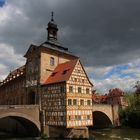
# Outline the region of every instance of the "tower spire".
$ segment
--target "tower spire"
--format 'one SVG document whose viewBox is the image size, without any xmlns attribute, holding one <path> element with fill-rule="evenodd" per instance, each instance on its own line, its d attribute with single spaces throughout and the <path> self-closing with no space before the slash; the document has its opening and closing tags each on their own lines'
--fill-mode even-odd
<svg viewBox="0 0 140 140">
<path fill-rule="evenodd" d="M 52 10 L 51 15 L 51 21 L 54 21 L 53 16 L 54 18 L 54 12 Z"/>
<path fill-rule="evenodd" d="M 58 30 L 57 25 L 54 21 L 54 13 L 52 10 L 51 15 L 51 20 L 48 24 L 47 30 L 48 32 L 48 41 L 56 41 L 57 39 L 57 32 Z"/>
</svg>

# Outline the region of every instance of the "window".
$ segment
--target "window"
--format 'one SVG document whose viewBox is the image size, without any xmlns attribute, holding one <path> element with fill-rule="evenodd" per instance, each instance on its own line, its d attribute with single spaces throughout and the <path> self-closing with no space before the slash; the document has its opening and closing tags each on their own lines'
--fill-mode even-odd
<svg viewBox="0 0 140 140">
<path fill-rule="evenodd" d="M 64 117 L 63 116 L 59 116 L 61 117 L 61 121 L 64 121 Z"/>
<path fill-rule="evenodd" d="M 72 105 L 72 100 L 70 99 L 68 99 L 68 105 Z"/>
<path fill-rule="evenodd" d="M 77 82 L 77 78 L 74 78 L 74 81 Z"/>
<path fill-rule="evenodd" d="M 77 100 L 75 99 L 73 99 L 73 105 L 77 105 Z"/>
<path fill-rule="evenodd" d="M 68 120 L 72 120 L 72 117 L 70 116 L 69 115 Z"/>
<path fill-rule="evenodd" d="M 84 105 L 84 100 L 82 98 L 80 101 L 80 105 Z"/>
<path fill-rule="evenodd" d="M 64 87 L 65 86 L 61 86 L 60 88 L 62 94 L 63 93 L 65 92 Z"/>
<path fill-rule="evenodd" d="M 86 93 L 89 94 L 89 88 L 86 88 Z"/>
<path fill-rule="evenodd" d="M 68 69 L 64 70 L 62 73 L 64 76 L 67 72 L 68 71 L 70 70 Z"/>
<path fill-rule="evenodd" d="M 63 74 L 63 75 L 67 73 L 67 70 L 64 70 L 62 74 Z"/>
<path fill-rule="evenodd" d="M 57 73 L 58 72 L 53 72 L 51 75 L 52 77 L 56 75 Z"/>
<path fill-rule="evenodd" d="M 73 87 L 71 86 L 69 86 L 69 92 L 72 93 L 73 91 Z"/>
<path fill-rule="evenodd" d="M 90 100 L 87 100 L 87 105 L 91 105 L 91 104 Z"/>
<path fill-rule="evenodd" d="M 90 120 L 90 115 L 87 115 L 87 120 Z"/>
<path fill-rule="evenodd" d="M 54 64 L 54 58 L 52 57 L 50 57 L 50 65 L 53 66 Z"/>
<path fill-rule="evenodd" d="M 81 120 L 81 116 L 79 115 L 75 115 L 75 120 Z"/>
<path fill-rule="evenodd" d="M 78 70 L 76 71 L 79 73 L 82 71 Z"/>
<path fill-rule="evenodd" d="M 81 93 L 81 87 L 78 87 L 78 93 Z"/>
</svg>

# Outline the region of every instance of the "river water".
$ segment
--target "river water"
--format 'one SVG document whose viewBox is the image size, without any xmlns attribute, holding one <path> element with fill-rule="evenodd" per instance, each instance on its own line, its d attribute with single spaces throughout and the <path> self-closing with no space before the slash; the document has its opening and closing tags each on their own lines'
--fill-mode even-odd
<svg viewBox="0 0 140 140">
<path fill-rule="evenodd" d="M 97 130 L 99 129 L 94 130 L 90 130 L 90 137 L 91 135 L 95 136 L 95 140 L 140 140 L 140 129 L 136 129 L 126 128 L 124 129 L 101 129 Z"/>
<path fill-rule="evenodd" d="M 140 140 L 140 129 L 132 129 L 128 128 L 130 129 L 126 128 L 128 129 L 102 129 L 90 130 L 90 138 L 94 139 L 93 138 L 94 136 L 95 140 Z M 0 135 L 0 140 L 38 140 L 41 138 L 9 138 L 11 137 L 6 134 L 5 136 L 5 134 L 1 132 Z"/>
</svg>

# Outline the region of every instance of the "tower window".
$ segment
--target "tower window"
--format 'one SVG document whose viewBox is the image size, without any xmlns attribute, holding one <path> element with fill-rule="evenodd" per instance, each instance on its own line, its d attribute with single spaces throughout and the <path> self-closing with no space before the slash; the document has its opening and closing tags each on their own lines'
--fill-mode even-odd
<svg viewBox="0 0 140 140">
<path fill-rule="evenodd" d="M 54 64 L 54 57 L 50 57 L 50 65 L 53 66 Z"/>
<path fill-rule="evenodd" d="M 53 31 L 53 36 L 56 36 L 56 31 Z"/>
</svg>

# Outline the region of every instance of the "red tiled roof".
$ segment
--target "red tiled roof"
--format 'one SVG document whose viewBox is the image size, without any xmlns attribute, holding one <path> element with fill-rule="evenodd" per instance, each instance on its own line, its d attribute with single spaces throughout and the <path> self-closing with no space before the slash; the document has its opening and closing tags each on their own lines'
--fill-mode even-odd
<svg viewBox="0 0 140 140">
<path fill-rule="evenodd" d="M 44 84 L 48 84 L 60 82 L 67 81 L 70 77 L 73 70 L 78 60 L 79 59 L 75 59 L 70 61 L 69 61 L 58 65 L 52 73 L 45 82 Z"/>
<path fill-rule="evenodd" d="M 93 101 L 96 101 L 97 100 L 101 102 L 102 101 L 106 101 L 107 97 L 107 95 L 96 95 L 96 94 L 92 96 Z"/>
<path fill-rule="evenodd" d="M 122 90 L 118 88 L 113 89 L 109 90 L 108 96 L 110 97 L 117 96 L 123 96 L 123 94 L 124 94 Z"/>
</svg>

